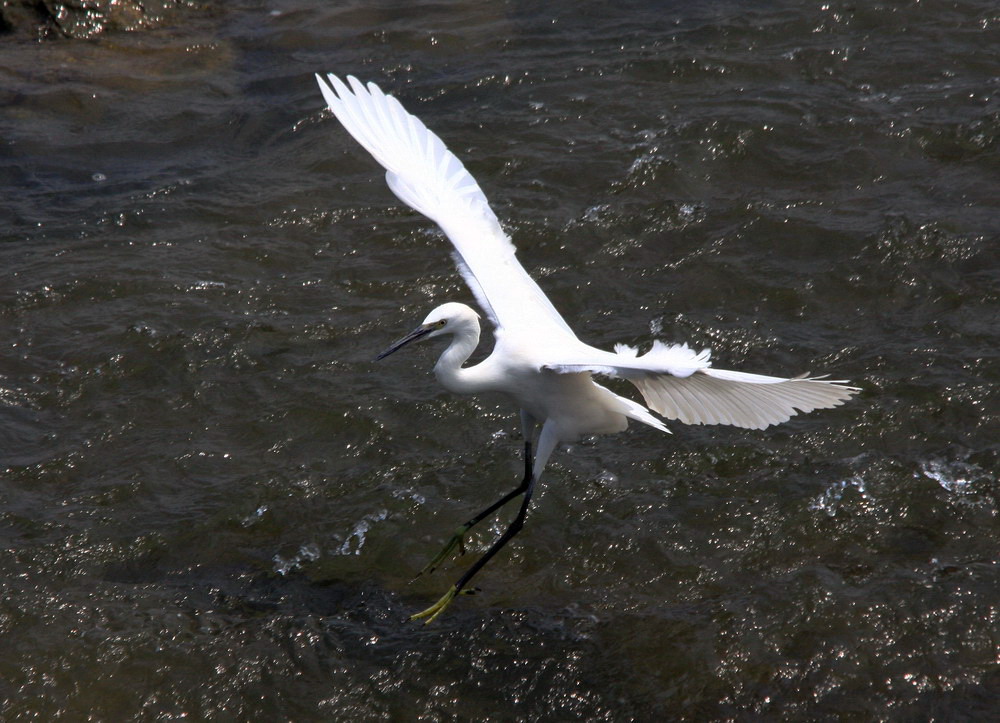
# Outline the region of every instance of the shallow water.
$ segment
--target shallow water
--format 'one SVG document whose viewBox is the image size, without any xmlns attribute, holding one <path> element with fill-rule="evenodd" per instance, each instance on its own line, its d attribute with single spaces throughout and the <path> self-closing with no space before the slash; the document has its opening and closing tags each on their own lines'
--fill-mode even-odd
<svg viewBox="0 0 1000 723">
<path fill-rule="evenodd" d="M 1000 21 L 994 2 L 927 3 L 625 3 L 386 3 L 234 2 L 224 11 L 186 10 L 175 25 L 78 41 L 0 43 L 0 220 L 0 586 L 0 693 L 4 719 L 511 719 L 988 718 L 1000 708 L 998 429 Z M 323 109 L 312 72 L 354 73 L 396 95 L 464 159 L 516 241 L 521 259 L 583 339 L 602 346 L 660 338 L 711 347 L 717 366 L 777 374 L 828 373 L 863 387 L 856 401 L 761 432 L 671 424 L 672 437 L 644 428 L 581 443 L 553 457 L 523 533 L 476 578 L 482 593 L 459 600 L 430 628 L 406 620 L 438 597 L 502 528 L 502 519 L 472 539 L 468 556 L 412 581 L 457 523 L 515 485 L 520 471 L 517 413 L 491 400 L 451 397 L 434 382 L 430 347 L 373 364 L 372 357 L 444 300 L 472 301 L 436 231 L 393 199 L 374 163 Z"/>
</svg>

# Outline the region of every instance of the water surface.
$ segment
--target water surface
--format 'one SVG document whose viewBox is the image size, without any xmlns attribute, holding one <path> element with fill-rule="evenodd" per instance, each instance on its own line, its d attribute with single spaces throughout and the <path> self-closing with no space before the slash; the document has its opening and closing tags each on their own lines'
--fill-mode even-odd
<svg viewBox="0 0 1000 723">
<path fill-rule="evenodd" d="M 11 36 L 0 45 L 0 220 L 0 640 L 0 696 L 5 720 L 523 719 L 986 718 L 998 712 L 998 408 L 1000 20 L 994 3 L 620 3 L 423 2 L 329 3 L 232 2 L 221 12 L 192 7 L 154 30 L 43 43 Z M 371 357 L 445 300 L 472 302 L 437 231 L 391 197 L 375 164 L 323 109 L 313 72 L 353 73 L 395 94 L 465 160 L 518 245 L 520 258 L 583 339 L 600 346 L 668 339 L 712 348 L 716 366 L 777 374 L 830 373 L 864 389 L 852 403 L 761 432 L 671 424 L 672 437 L 644 428 L 581 443 L 554 456 L 522 535 L 477 578 L 481 594 L 458 601 L 430 628 L 406 620 L 439 596 L 501 530 L 505 517 L 473 538 L 467 557 L 413 581 L 456 524 L 515 485 L 520 471 L 517 414 L 493 400 L 451 397 L 434 382 L 430 347 L 373 364 Z"/>
</svg>

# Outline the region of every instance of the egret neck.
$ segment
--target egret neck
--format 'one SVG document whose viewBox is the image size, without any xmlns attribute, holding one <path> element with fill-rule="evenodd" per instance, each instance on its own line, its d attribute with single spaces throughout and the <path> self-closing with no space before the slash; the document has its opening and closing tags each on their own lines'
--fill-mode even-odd
<svg viewBox="0 0 1000 723">
<path fill-rule="evenodd" d="M 473 368 L 467 369 L 463 367 L 478 345 L 480 338 L 480 326 L 474 312 L 459 320 L 452 332 L 453 336 L 452 341 L 440 356 L 434 367 L 434 372 L 439 382 L 448 390 L 454 393 L 465 394 L 475 393 L 483 390 L 483 385 Z"/>
</svg>

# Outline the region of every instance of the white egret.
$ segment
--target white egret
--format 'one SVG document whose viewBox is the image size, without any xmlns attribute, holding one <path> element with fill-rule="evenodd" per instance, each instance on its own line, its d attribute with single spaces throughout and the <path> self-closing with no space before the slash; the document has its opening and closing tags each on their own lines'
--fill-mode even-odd
<svg viewBox="0 0 1000 723">
<path fill-rule="evenodd" d="M 331 73 L 327 82 L 316 76 L 329 108 L 351 135 L 385 168 L 388 186 L 402 202 L 437 223 L 454 246 L 456 265 L 494 328 L 495 348 L 490 356 L 474 366 L 463 366 L 480 342 L 479 315 L 465 304 L 447 303 L 434 309 L 415 330 L 378 355 L 378 360 L 415 341 L 449 336 L 450 341 L 433 369 L 444 388 L 462 394 L 501 392 L 513 400 L 521 410 L 525 452 L 525 474 L 519 486 L 461 526 L 425 571 L 433 569 L 459 546 L 469 529 L 516 497 L 523 496 L 520 508 L 512 523 L 481 558 L 432 606 L 412 617 L 434 620 L 458 593 L 467 592 L 470 580 L 522 527 L 535 486 L 556 446 L 589 435 L 623 431 L 629 418 L 668 433 L 666 426 L 649 411 L 688 424 L 726 424 L 758 430 L 785 421 L 797 413 L 838 406 L 858 391 L 844 382 L 804 376 L 789 379 L 711 368 L 708 349 L 696 353 L 685 344 L 668 345 L 655 340 L 647 353 L 619 344 L 612 353 L 582 343 L 515 257 L 515 250 L 476 181 L 433 131 L 372 83 L 365 85 L 349 75 L 346 83 Z M 593 381 L 593 374 L 624 378 L 638 387 L 647 407 L 617 394 Z"/>
</svg>

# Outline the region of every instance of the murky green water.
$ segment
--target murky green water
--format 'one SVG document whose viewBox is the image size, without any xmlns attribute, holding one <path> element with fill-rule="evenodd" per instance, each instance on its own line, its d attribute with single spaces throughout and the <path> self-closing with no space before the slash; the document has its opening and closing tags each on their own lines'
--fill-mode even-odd
<svg viewBox="0 0 1000 723">
<path fill-rule="evenodd" d="M 83 41 L 0 40 L 0 591 L 0 696 L 4 720 L 261 720 L 988 719 L 1000 710 L 998 459 L 1000 17 L 993 2 L 935 4 L 554 3 L 229 3 L 224 10 L 186 9 L 168 26 Z M 432 377 L 432 348 L 373 363 L 370 358 L 444 300 L 471 301 L 440 236 L 390 195 L 375 164 L 326 113 L 312 75 L 316 70 L 355 74 L 397 95 L 467 162 L 517 243 L 522 261 L 584 340 L 601 346 L 659 338 L 712 347 L 717 366 L 788 375 L 810 370 L 853 380 L 865 390 L 853 403 L 762 432 L 672 425 L 673 437 L 639 427 L 556 454 L 522 535 L 476 579 L 482 593 L 459 601 L 430 628 L 408 623 L 407 615 L 432 603 L 502 528 L 503 518 L 476 536 L 466 558 L 412 581 L 457 523 L 517 484 L 520 468 L 515 411 L 441 391 Z"/>
</svg>

